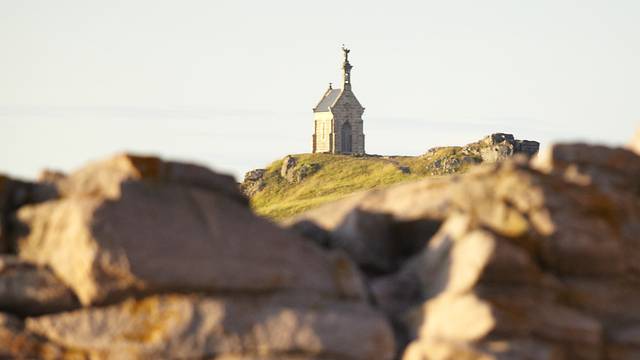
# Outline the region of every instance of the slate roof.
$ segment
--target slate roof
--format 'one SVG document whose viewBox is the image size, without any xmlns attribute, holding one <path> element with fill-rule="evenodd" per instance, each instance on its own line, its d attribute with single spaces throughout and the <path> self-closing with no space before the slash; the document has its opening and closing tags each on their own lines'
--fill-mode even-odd
<svg viewBox="0 0 640 360">
<path fill-rule="evenodd" d="M 321 100 L 315 108 L 314 107 L 314 112 L 325 112 L 330 111 L 329 107 L 334 104 L 334 103 L 338 98 L 341 93 L 341 89 L 331 89 L 326 92 Z"/>
</svg>

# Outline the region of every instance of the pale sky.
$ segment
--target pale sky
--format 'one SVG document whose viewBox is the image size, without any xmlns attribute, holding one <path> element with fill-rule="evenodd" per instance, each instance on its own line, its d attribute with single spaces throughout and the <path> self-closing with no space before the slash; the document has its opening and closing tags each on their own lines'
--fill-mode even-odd
<svg viewBox="0 0 640 360">
<path fill-rule="evenodd" d="M 510 132 L 518 138 L 550 142 L 577 140 L 617 145 L 626 143 L 640 124 L 640 1 L 587 1 L 583 0 L 477 1 L 284 1 L 0 0 L 0 172 L 33 179 L 43 167 L 69 171 L 88 161 L 125 150 L 200 163 L 241 177 L 243 173 L 289 154 L 311 151 L 312 109 L 330 82 L 340 86 L 341 43 L 351 48 L 353 91 L 366 109 L 363 117 L 367 153 L 417 155 L 437 145 L 462 145 L 493 132 Z"/>
</svg>

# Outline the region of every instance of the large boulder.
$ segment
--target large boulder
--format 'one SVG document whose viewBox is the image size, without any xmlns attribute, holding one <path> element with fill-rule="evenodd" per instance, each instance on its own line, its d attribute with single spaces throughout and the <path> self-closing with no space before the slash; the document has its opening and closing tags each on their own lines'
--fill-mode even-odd
<svg viewBox="0 0 640 360">
<path fill-rule="evenodd" d="M 475 164 L 484 163 L 493 163 L 506 160 L 514 156 L 523 156 L 527 158 L 531 158 L 538 153 L 540 145 L 538 141 L 524 140 L 516 140 L 512 134 L 500 133 L 495 133 L 487 136 L 478 141 L 466 145 L 461 147 L 457 146 L 449 147 L 437 147 L 429 149 L 422 157 L 429 161 L 426 170 L 429 175 L 447 175 L 465 172 Z"/>
<path fill-rule="evenodd" d="M 71 287 L 83 305 L 112 303 L 130 295 L 174 291 L 237 292 L 258 294 L 268 292 L 296 290 L 333 298 L 363 299 L 363 290 L 358 271 L 346 257 L 337 253 L 328 253 L 290 232 L 283 230 L 252 214 L 232 178 L 216 174 L 204 168 L 185 164 L 167 163 L 155 158 L 121 155 L 86 167 L 68 176 L 60 186 L 63 197 L 58 200 L 21 208 L 17 214 L 25 229 L 18 240 L 18 256 L 40 265 L 49 266 L 58 277 Z"/>
<path fill-rule="evenodd" d="M 373 300 L 391 317 L 400 344 L 409 343 L 403 357 L 407 359 L 632 359 L 640 353 L 640 342 L 636 341 L 640 322 L 640 210 L 640 157 L 628 150 L 576 144 L 555 146 L 531 164 L 522 157 L 476 168 L 463 175 L 421 181 L 368 192 L 310 211 L 292 222 L 315 223 L 329 238 L 340 237 L 338 245 L 348 250 L 366 248 L 369 241 L 373 249 L 422 238 L 423 246 L 413 245 L 413 256 L 405 256 L 399 269 L 368 279 Z M 383 231 L 374 231 L 375 236 L 362 236 L 367 232 L 354 225 L 354 218 L 385 219 Z M 384 230 L 404 223 L 443 222 L 435 237 L 432 228 L 419 226 L 399 234 Z M 389 253 L 387 261 L 398 261 Z"/>
<path fill-rule="evenodd" d="M 290 156 L 292 155 L 287 155 L 283 160 L 281 165 L 280 176 L 288 181 L 292 183 L 295 181 L 294 170 L 298 162 L 296 157 Z"/>
<path fill-rule="evenodd" d="M 630 189 L 627 187 L 636 185 L 634 181 L 640 176 L 640 165 L 637 161 L 638 155 L 626 149 L 584 144 L 577 144 L 567 145 L 554 145 L 551 149 L 533 161 L 533 165 L 542 171 L 562 177 L 567 181 L 583 185 L 593 185 L 606 192 L 609 197 L 618 194 L 625 196 Z"/>
<path fill-rule="evenodd" d="M 470 216 L 452 216 L 421 255 L 423 260 L 413 265 L 415 272 L 420 276 L 425 302 L 411 311 L 405 318 L 410 333 L 417 338 L 404 356 L 405 359 L 455 359 L 468 352 L 475 354 L 473 358 L 501 358 L 512 352 L 522 341 L 538 344 L 537 351 L 544 355 L 540 359 L 554 359 L 557 354 L 562 354 L 561 359 L 598 359 L 597 355 L 604 350 L 604 324 L 594 315 L 560 300 L 564 288 L 557 274 L 543 271 L 539 263 L 519 244 L 511 239 L 476 227 Z M 449 355 L 441 357 L 426 345 L 439 343 L 439 347 L 447 350 Z M 497 338 L 506 343 L 504 347 L 491 348 L 491 341 Z M 462 350 L 459 344 L 468 344 Z"/>
<path fill-rule="evenodd" d="M 244 179 L 243 183 L 240 184 L 240 188 L 243 193 L 249 198 L 264 189 L 266 185 L 264 178 L 266 171 L 265 169 L 255 169 L 246 173 Z"/>
<path fill-rule="evenodd" d="M 46 183 L 35 183 L 13 179 L 7 176 L 0 174 L 0 253 L 11 253 L 15 251 L 15 246 L 13 237 L 14 227 L 13 218 L 17 209 L 26 204 L 40 203 L 57 197 L 57 191 L 53 185 Z"/>
<path fill-rule="evenodd" d="M 496 133 L 487 136 L 478 142 L 476 147 L 481 157 L 483 162 L 495 162 L 504 160 L 512 156 L 515 150 L 514 148 L 515 140 L 512 134 Z"/>
<path fill-rule="evenodd" d="M 299 183 L 303 181 L 303 180 L 319 171 L 321 167 L 320 164 L 314 163 L 300 162 L 299 159 L 290 155 L 288 155 L 283 159 L 280 171 L 280 176 L 288 182 L 292 184 Z"/>
<path fill-rule="evenodd" d="M 538 154 L 540 144 L 536 141 L 526 140 L 516 140 L 512 134 L 498 133 L 494 133 L 484 138 L 471 146 L 466 146 L 469 148 L 476 148 L 479 152 L 484 162 L 494 162 L 504 160 L 516 154 L 522 154 L 528 157 Z"/>
<path fill-rule="evenodd" d="M 91 163 L 65 177 L 56 181 L 60 194 L 65 197 L 78 196 L 101 197 L 111 199 L 118 199 L 121 194 L 121 185 L 130 182 L 142 181 L 150 186 L 156 185 L 171 184 L 210 191 L 225 195 L 241 202 L 247 203 L 246 198 L 241 194 L 233 177 L 216 173 L 204 167 L 197 165 L 163 160 L 157 157 L 126 154 L 120 154 L 107 159 Z"/>
<path fill-rule="evenodd" d="M 0 255 L 0 311 L 10 312 L 21 316 L 51 313 L 69 310 L 79 307 L 79 303 L 71 290 L 47 269 L 43 268 L 9 255 Z"/>
<path fill-rule="evenodd" d="M 257 297 L 236 297 L 232 298 L 177 295 L 165 295 L 136 300 L 130 300 L 114 305 L 28 319 L 27 328 L 69 348 L 82 350 L 98 358 L 208 358 L 224 354 L 229 358 L 278 358 L 296 354 L 301 359 L 391 359 L 394 351 L 391 331 L 383 317 L 371 309 L 353 304 L 331 304 L 316 300 L 312 307 L 308 301 L 302 307 L 290 298 L 268 299 Z"/>
</svg>

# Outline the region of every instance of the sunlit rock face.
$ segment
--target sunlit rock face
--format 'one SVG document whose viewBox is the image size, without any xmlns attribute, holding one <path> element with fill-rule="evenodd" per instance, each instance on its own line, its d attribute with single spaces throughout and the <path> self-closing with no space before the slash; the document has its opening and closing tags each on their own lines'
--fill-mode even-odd
<svg viewBox="0 0 640 360">
<path fill-rule="evenodd" d="M 28 354 L 36 358 L 59 358 L 71 353 L 80 358 L 209 358 L 223 356 L 242 358 L 284 358 L 391 359 L 395 352 L 393 332 L 385 317 L 368 303 L 363 279 L 354 263 L 342 252 L 323 249 L 297 235 L 252 214 L 234 179 L 195 165 L 163 161 L 157 158 L 124 154 L 90 164 L 66 176 L 46 177 L 46 183 L 56 188 L 56 196 L 44 202 L 24 201 L 21 206 L 10 206 L 12 253 L 0 259 L 0 310 L 28 317 L 8 327 L 0 328 L 0 348 L 12 350 L 7 357 Z M 27 349 L 19 345 L 20 338 L 29 339 Z"/>
<path fill-rule="evenodd" d="M 302 358 L 322 357 L 325 353 L 338 359 L 354 359 L 391 358 L 393 346 L 386 320 L 370 308 L 364 307 L 360 304 L 336 303 L 316 301 L 313 306 L 307 301 L 296 301 L 290 298 L 258 297 L 232 297 L 181 295 L 172 294 L 127 301 L 114 305 L 28 319 L 26 328 L 70 348 L 81 349 L 98 357 L 105 356 L 112 358 L 199 358 L 221 353 L 232 354 L 307 354 Z"/>
<path fill-rule="evenodd" d="M 640 156 L 624 149 L 577 144 L 554 146 L 530 164 L 524 157 L 478 167 L 464 175 L 421 181 L 366 193 L 310 211 L 291 222 L 309 224 L 315 222 L 326 235 L 328 247 L 342 248 L 354 258 L 366 274 L 373 300 L 393 321 L 399 346 L 409 345 L 398 355 L 405 359 L 631 359 L 640 355 L 640 343 L 634 340 L 640 325 L 640 284 L 638 280 L 640 251 Z M 404 246 L 411 254 L 388 251 L 380 253 L 379 264 L 394 263 L 399 266 L 378 266 L 377 271 L 368 271 L 371 262 L 361 249 L 398 248 Z M 372 219 L 369 226 L 352 226 L 354 217 Z M 425 224 L 442 223 L 436 233 Z"/>
<path fill-rule="evenodd" d="M 248 291 L 259 292 L 293 289 L 332 295 L 342 290 L 335 279 L 332 260 L 320 250 L 263 220 L 252 215 L 232 180 L 212 173 L 192 181 L 188 176 L 178 181 L 151 166 L 151 176 L 138 179 L 122 176 L 113 171 L 101 173 L 102 167 L 98 163 L 95 176 L 81 173 L 81 181 L 76 183 L 72 174 L 61 199 L 33 206 L 26 206 L 17 211 L 17 219 L 30 231 L 17 240 L 19 256 L 39 264 L 49 266 L 72 287 L 84 305 L 111 303 L 133 293 L 147 294 L 162 291 Z M 348 283 L 356 279 L 343 279 Z"/>
</svg>

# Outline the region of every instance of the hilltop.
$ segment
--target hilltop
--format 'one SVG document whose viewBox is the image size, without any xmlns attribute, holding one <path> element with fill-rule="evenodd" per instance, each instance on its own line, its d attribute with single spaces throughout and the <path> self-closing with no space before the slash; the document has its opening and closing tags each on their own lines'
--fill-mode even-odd
<svg viewBox="0 0 640 360">
<path fill-rule="evenodd" d="M 436 177 L 466 172 L 473 165 L 485 162 L 495 162 L 519 153 L 531 156 L 538 152 L 539 143 L 535 141 L 516 140 L 512 134 L 496 133 L 464 146 L 452 146 L 431 148 L 420 156 L 391 156 L 369 155 L 356 156 L 322 153 L 289 155 L 273 162 L 264 169 L 256 169 L 248 172 L 241 186 L 242 191 L 251 199 L 251 203 L 256 213 L 274 219 L 281 219 L 296 215 L 313 207 L 342 198 L 352 193 L 425 177 Z"/>
</svg>

